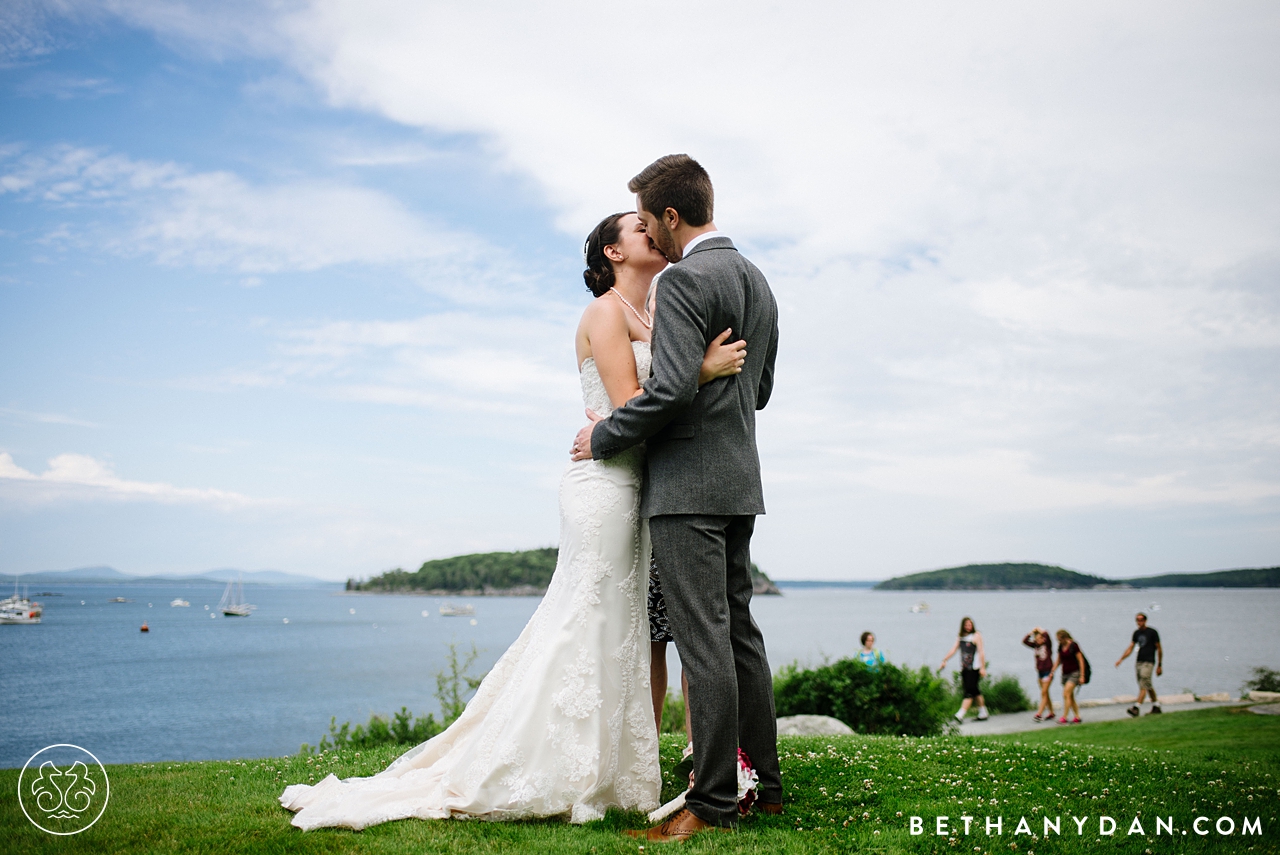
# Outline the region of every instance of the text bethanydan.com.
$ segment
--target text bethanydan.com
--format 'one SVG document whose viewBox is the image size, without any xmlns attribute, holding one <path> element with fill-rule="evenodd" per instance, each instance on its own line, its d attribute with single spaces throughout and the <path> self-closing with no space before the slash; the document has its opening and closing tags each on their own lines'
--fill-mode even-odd
<svg viewBox="0 0 1280 855">
<path fill-rule="evenodd" d="M 1262 835 L 1261 817 L 1240 817 L 1222 816 L 1215 819 L 1205 816 L 1197 816 L 1184 826 L 1175 824 L 1174 817 L 1133 817 L 1125 832 L 1123 821 L 1104 815 L 1093 818 L 1088 816 L 1067 818 L 1066 833 L 1082 836 L 1096 832 L 1097 836 L 1147 836 L 1147 826 L 1155 823 L 1151 833 L 1157 836 L 1185 836 L 1189 832 L 1201 836 Z M 1064 834 L 1062 817 L 1036 817 L 1044 823 L 1039 835 L 1025 816 L 1019 817 L 1015 826 L 1012 820 L 1006 826 L 1004 817 L 943 816 L 938 814 L 929 824 L 922 816 L 909 816 L 909 832 L 914 836 L 928 833 L 951 838 L 973 834 L 1000 836 L 1011 832 L 1014 837 L 1025 834 L 1032 838 L 1058 836 Z"/>
</svg>

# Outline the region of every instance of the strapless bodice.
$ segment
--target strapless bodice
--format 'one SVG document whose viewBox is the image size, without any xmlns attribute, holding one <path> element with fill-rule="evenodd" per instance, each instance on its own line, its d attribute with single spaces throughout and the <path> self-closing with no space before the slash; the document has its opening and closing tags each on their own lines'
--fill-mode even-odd
<svg viewBox="0 0 1280 855">
<path fill-rule="evenodd" d="M 608 416 L 614 409 L 593 357 L 588 357 L 581 366 L 580 375 L 584 405 L 602 417 Z M 638 381 L 642 384 L 649 377 L 651 364 L 651 351 L 649 342 L 639 341 L 632 341 L 631 345 L 635 358 Z"/>
</svg>

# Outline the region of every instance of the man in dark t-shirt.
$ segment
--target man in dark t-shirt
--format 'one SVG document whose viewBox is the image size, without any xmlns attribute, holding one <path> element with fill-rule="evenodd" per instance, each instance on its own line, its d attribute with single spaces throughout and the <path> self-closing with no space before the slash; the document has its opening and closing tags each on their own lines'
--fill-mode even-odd
<svg viewBox="0 0 1280 855">
<path fill-rule="evenodd" d="M 1135 618 L 1138 627 L 1133 634 L 1129 645 L 1115 664 L 1117 668 L 1133 651 L 1136 645 L 1138 649 L 1135 666 L 1137 680 L 1139 689 L 1136 703 L 1127 710 L 1128 714 L 1135 717 L 1141 713 L 1141 705 L 1145 697 L 1149 692 L 1153 706 L 1148 714 L 1159 714 L 1161 710 L 1152 681 L 1152 671 L 1158 676 L 1162 675 L 1163 652 L 1158 631 L 1147 625 L 1147 616 L 1143 613 L 1138 613 Z"/>
</svg>

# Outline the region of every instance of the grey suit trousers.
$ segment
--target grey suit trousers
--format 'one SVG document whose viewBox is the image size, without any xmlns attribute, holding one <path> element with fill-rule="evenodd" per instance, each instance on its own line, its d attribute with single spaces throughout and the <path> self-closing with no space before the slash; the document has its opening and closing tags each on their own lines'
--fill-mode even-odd
<svg viewBox="0 0 1280 855">
<path fill-rule="evenodd" d="M 686 798 L 686 806 L 698 817 L 717 826 L 736 824 L 737 748 L 741 747 L 751 760 L 759 777 L 758 795 L 764 803 L 782 802 L 771 672 L 761 632 L 749 612 L 752 594 L 749 545 L 755 522 L 755 516 L 665 515 L 649 518 L 652 543 L 673 634 L 688 681 L 695 753 L 695 785 Z"/>
</svg>

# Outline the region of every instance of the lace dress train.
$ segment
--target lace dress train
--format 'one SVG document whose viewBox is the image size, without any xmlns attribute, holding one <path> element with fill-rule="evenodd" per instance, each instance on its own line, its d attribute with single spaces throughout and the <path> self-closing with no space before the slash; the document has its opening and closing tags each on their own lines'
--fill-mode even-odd
<svg viewBox="0 0 1280 855">
<path fill-rule="evenodd" d="M 582 461 L 569 465 L 560 487 L 561 533 L 557 565 L 549 589 L 522 633 L 490 671 L 461 716 L 444 732 L 409 751 L 376 776 L 341 780 L 331 774 L 315 785 L 290 785 L 279 799 L 283 806 L 297 813 L 291 823 L 304 830 L 333 826 L 358 829 L 395 819 L 469 817 L 497 820 L 564 815 L 575 823 L 599 819 L 610 806 L 646 811 L 657 807 L 661 783 L 649 685 L 649 632 L 646 600 L 649 560 L 647 529 L 638 516 L 643 451 L 637 450 L 607 461 Z M 612 410 L 593 360 L 581 369 L 585 404 L 603 415 Z M 635 342 L 638 377 L 648 377 L 648 344 Z"/>
</svg>

